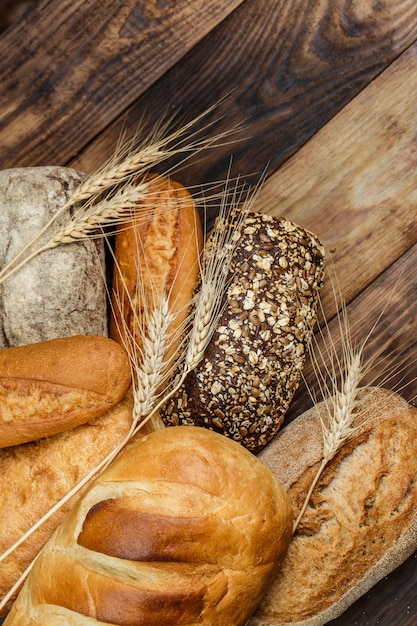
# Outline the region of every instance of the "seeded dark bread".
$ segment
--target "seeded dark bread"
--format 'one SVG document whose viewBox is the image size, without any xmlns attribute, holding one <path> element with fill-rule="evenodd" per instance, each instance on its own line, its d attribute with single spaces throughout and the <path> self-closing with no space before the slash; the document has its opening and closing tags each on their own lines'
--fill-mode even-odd
<svg viewBox="0 0 417 626">
<path fill-rule="evenodd" d="M 346 442 L 326 468 L 315 487 L 310 503 L 295 533 L 281 568 L 249 626 L 321 626 L 343 613 L 350 605 L 415 552 L 417 548 L 417 410 L 395 393 L 381 388 L 367 388 L 362 391 L 356 410 L 355 436 Z M 320 417 L 327 419 L 323 404 L 319 404 L 287 425 L 259 456 L 286 488 L 293 504 L 294 518 L 298 513 L 322 459 L 323 439 Z"/>
<path fill-rule="evenodd" d="M 73 626 L 84 624 L 100 624 L 157 626 L 202 625 L 243 626 L 263 596 L 286 550 L 292 534 L 292 513 L 288 497 L 267 467 L 240 445 L 206 429 L 192 427 L 162 428 L 127 446 L 77 503 L 41 553 L 4 625 Z"/>
<path fill-rule="evenodd" d="M 207 427 L 234 439 L 253 452 L 257 452 L 268 443 L 280 428 L 289 405 L 299 384 L 301 373 L 315 320 L 319 293 L 323 276 L 323 247 L 316 236 L 286 219 L 250 212 L 243 225 L 242 232 L 232 259 L 222 313 L 213 336 L 198 367 L 188 375 L 182 388 L 167 404 L 160 415 L 167 425 L 191 424 Z M 211 254 L 209 240 L 204 254 Z"/>
</svg>

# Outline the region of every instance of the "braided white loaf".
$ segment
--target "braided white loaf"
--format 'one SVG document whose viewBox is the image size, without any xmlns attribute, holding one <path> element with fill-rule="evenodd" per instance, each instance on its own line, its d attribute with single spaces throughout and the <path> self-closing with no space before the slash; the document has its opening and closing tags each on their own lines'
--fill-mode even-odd
<svg viewBox="0 0 417 626">
<path fill-rule="evenodd" d="M 286 493 L 267 467 L 241 446 L 221 435 L 200 427 L 183 426 L 162 429 L 130 444 L 82 497 L 44 548 L 4 625 L 79 625 L 104 624 L 157 626 L 207 624 L 221 626 L 238 626 L 244 624 L 260 602 L 286 550 L 292 535 L 292 511 Z"/>
</svg>

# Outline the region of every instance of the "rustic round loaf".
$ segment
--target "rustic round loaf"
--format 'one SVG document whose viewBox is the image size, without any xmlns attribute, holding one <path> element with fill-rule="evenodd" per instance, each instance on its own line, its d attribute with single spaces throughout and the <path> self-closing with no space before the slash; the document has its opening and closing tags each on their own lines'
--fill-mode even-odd
<svg viewBox="0 0 417 626">
<path fill-rule="evenodd" d="M 38 255 L 0 284 L 0 348 L 22 345 L 75 334 L 107 335 L 104 245 L 100 239 L 85 240 L 60 245 Z M 4 268 L 40 230 L 66 201 L 84 176 L 71 169 L 52 166 L 48 167 L 19 168 L 0 171 L 0 269 Z M 69 214 L 67 210 L 57 218 L 54 228 L 62 224 Z M 50 229 L 35 245 L 44 244 L 54 231 Z"/>
<path fill-rule="evenodd" d="M 240 445 L 218 434 L 202 428 L 185 426 L 158 430 L 127 447 L 97 480 L 73 509 L 41 553 L 5 624 L 57 625 L 100 624 L 157 626 L 200 625 L 243 626 L 263 596 L 289 544 L 292 533 L 292 512 L 286 492 L 267 467 Z"/>
<path fill-rule="evenodd" d="M 367 387 L 361 391 L 355 408 L 354 435 L 346 441 L 321 474 L 277 576 L 250 623 L 251 626 L 323 626 L 340 615 L 361 596 L 413 554 L 417 547 L 417 410 L 397 394 L 382 388 Z M 294 516 L 297 517 L 322 460 L 323 452 L 323 437 L 322 422 L 328 420 L 327 407 L 323 401 L 298 417 L 285 427 L 259 456 L 286 488 L 293 504 Z"/>
</svg>

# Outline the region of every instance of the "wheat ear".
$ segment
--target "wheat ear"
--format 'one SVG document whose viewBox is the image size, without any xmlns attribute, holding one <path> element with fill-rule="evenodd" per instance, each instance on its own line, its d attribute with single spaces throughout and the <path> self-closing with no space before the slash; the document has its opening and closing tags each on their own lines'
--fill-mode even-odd
<svg viewBox="0 0 417 626">
<path fill-rule="evenodd" d="M 46 244 L 38 244 L 39 241 L 65 212 L 79 204 L 78 217 L 73 224 L 71 220 L 63 229 L 78 233 L 77 239 L 84 235 L 82 226 L 86 226 L 85 236 L 96 227 L 102 228 L 113 221 L 112 210 L 116 221 L 121 218 L 116 206 L 119 200 L 117 188 L 122 185 L 121 195 L 123 195 L 123 185 L 130 185 L 135 178 L 148 172 L 157 165 L 179 154 L 193 156 L 203 150 L 223 145 L 229 137 L 241 129 L 240 124 L 216 135 L 205 137 L 201 135 L 215 123 L 207 123 L 203 128 L 192 132 L 194 128 L 220 104 L 217 103 L 174 132 L 165 134 L 168 125 L 156 128 L 139 147 L 134 147 L 134 140 L 125 144 L 113 155 L 109 162 L 104 165 L 94 174 L 88 177 L 77 186 L 69 198 L 48 221 L 6 266 L 0 270 L 0 285 L 16 271 L 39 254 L 62 243 L 72 241 L 71 235 L 68 240 L 56 233 Z M 104 203 L 96 209 L 92 209 L 91 205 L 103 200 L 105 194 Z M 127 189 L 125 195 L 128 202 L 128 196 L 133 190 Z"/>
<path fill-rule="evenodd" d="M 363 422 L 358 421 L 357 408 L 359 397 L 365 378 L 372 369 L 379 356 L 387 346 L 382 344 L 365 363 L 364 352 L 371 336 L 389 304 L 396 287 L 387 299 L 382 310 L 361 343 L 355 347 L 352 340 L 350 326 L 346 308 L 340 293 L 336 278 L 331 276 L 331 283 L 337 307 L 339 311 L 337 318 L 340 343 L 339 353 L 326 321 L 326 317 L 320 300 L 321 312 L 325 328 L 319 328 L 318 336 L 325 347 L 320 348 L 317 336 L 314 337 L 310 351 L 312 366 L 325 410 L 320 416 L 323 438 L 322 458 L 293 527 L 294 533 L 305 512 L 315 487 L 326 466 L 346 442 L 353 437 Z M 317 401 L 307 385 L 313 401 Z"/>
<path fill-rule="evenodd" d="M 158 306 L 153 302 L 147 315 L 147 330 L 140 345 L 129 330 L 125 327 L 125 346 L 130 359 L 132 371 L 134 405 L 131 426 L 124 438 L 114 449 L 40 519 L 14 544 L 0 556 L 0 563 L 22 544 L 45 522 L 113 461 L 126 445 L 157 412 L 180 387 L 187 374 L 198 365 L 210 340 L 215 328 L 222 308 L 223 294 L 227 284 L 227 274 L 236 245 L 239 240 L 242 226 L 255 198 L 255 193 L 248 195 L 240 207 L 244 195 L 243 188 L 237 184 L 231 194 L 225 189 L 219 215 L 214 226 L 207 249 L 201 264 L 201 285 L 190 306 L 192 310 L 189 317 L 178 332 L 188 328 L 188 332 L 181 345 L 185 345 L 184 350 L 178 350 L 177 359 L 167 361 L 165 356 L 169 349 L 169 342 L 177 339 L 168 333 L 172 319 L 167 308 L 168 298 L 162 297 Z M 0 603 L 0 611 L 24 581 L 33 567 L 34 559 L 20 578 Z M 178 373 L 174 379 L 173 374 L 177 369 Z M 172 379 L 172 385 L 167 382 Z M 125 318 L 121 315 L 122 323 Z"/>
</svg>

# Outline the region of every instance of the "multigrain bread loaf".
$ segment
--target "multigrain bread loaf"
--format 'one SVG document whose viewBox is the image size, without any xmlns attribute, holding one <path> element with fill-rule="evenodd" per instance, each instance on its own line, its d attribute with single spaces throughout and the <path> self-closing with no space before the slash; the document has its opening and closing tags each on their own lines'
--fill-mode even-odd
<svg viewBox="0 0 417 626">
<path fill-rule="evenodd" d="M 375 584 L 409 557 L 417 549 L 417 410 L 394 393 L 380 388 L 366 388 L 362 393 L 357 411 L 357 423 L 362 423 L 352 439 L 345 443 L 319 479 L 308 508 L 297 529 L 281 568 L 249 626 L 320 626 L 337 617 Z M 287 489 L 297 516 L 321 460 L 322 436 L 319 415 L 324 405 L 318 405 L 289 424 L 259 456 Z"/>
<path fill-rule="evenodd" d="M 128 433 L 132 420 L 132 397 L 129 391 L 123 399 L 105 414 L 88 423 L 42 440 L 14 446 L 0 450 L 0 474 L 2 482 L 0 493 L 0 555 L 11 546 L 57 502 L 63 497 L 125 438 Z M 4 597 L 49 538 L 75 500 L 72 498 L 6 559 L 0 562 L 0 600 Z M 10 601 L 2 614 L 10 607 Z"/>
<path fill-rule="evenodd" d="M 174 395 L 161 412 L 161 417 L 167 425 L 192 424 L 209 428 L 234 439 L 253 452 L 259 452 L 278 431 L 299 383 L 316 316 L 319 292 L 323 276 L 323 247 L 316 236 L 297 225 L 282 218 L 250 212 L 245 219 L 233 255 L 228 275 L 226 293 L 218 295 L 223 299 L 223 308 L 214 333 L 201 362 L 187 377 L 181 389 Z M 210 248 L 210 238 L 205 249 L 205 256 L 219 252 Z"/>
<path fill-rule="evenodd" d="M 105 413 L 125 395 L 131 383 L 131 374 L 129 361 L 125 352 L 116 342 L 108 338 L 95 336 L 72 336 L 0 350 L 0 448 L 36 440 L 73 428 Z"/>
<path fill-rule="evenodd" d="M 135 348 L 139 355 L 151 313 L 160 306 L 162 299 L 166 298 L 172 321 L 169 330 L 171 337 L 168 359 L 175 351 L 181 339 L 181 332 L 177 332 L 186 319 L 199 273 L 199 260 L 202 249 L 202 230 L 199 215 L 191 195 L 181 184 L 166 177 L 149 174 L 138 182 L 151 183 L 146 199 L 139 205 L 134 219 L 121 225 L 115 237 L 115 264 L 113 276 L 112 311 L 110 322 L 110 336 L 126 346 L 136 343 Z"/>
<path fill-rule="evenodd" d="M 240 445 L 206 429 L 185 426 L 161 429 L 128 446 L 74 507 L 43 550 L 4 625 L 59 626 L 103 624 L 147 626 L 169 626 L 206 624 L 212 626 L 243 626 L 258 604 L 290 541 L 292 517 L 290 504 L 285 492 L 266 467 Z"/>
</svg>

